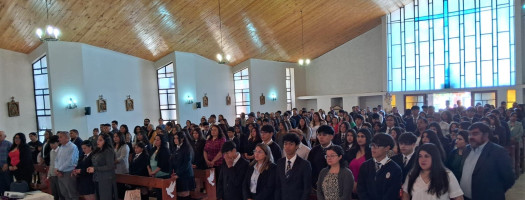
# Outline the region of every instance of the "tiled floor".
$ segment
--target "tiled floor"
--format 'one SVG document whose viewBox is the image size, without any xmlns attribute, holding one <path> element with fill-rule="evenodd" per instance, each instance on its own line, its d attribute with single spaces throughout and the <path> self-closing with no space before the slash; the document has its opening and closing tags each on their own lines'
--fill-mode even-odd
<svg viewBox="0 0 525 200">
<path fill-rule="evenodd" d="M 516 180 L 516 181 L 512 188 L 507 191 L 506 195 L 506 199 L 509 200 L 521 200 L 525 199 L 525 174 L 522 174 L 518 180 Z"/>
</svg>

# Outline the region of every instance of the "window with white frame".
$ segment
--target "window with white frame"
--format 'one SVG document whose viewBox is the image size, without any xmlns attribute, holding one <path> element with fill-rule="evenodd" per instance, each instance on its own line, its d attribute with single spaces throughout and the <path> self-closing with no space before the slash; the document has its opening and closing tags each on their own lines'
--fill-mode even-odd
<svg viewBox="0 0 525 200">
<path fill-rule="evenodd" d="M 48 74 L 47 57 L 43 56 L 32 64 L 33 72 L 34 90 L 36 119 L 37 123 L 38 137 L 40 141 L 44 141 L 44 134 L 46 130 L 52 130 L 52 123 L 51 119 L 52 115 L 51 111 L 50 92 L 49 87 Z"/>
<path fill-rule="evenodd" d="M 294 75 L 294 68 L 286 68 L 286 88 L 287 100 L 286 98 L 287 104 L 287 110 L 291 110 L 294 106 L 295 100 L 295 94 Z"/>
<path fill-rule="evenodd" d="M 164 121 L 173 121 L 177 122 L 177 112 L 176 101 L 175 82 L 173 68 L 173 63 L 171 63 L 157 70 L 158 86 L 159 102 L 160 114 Z"/>
<path fill-rule="evenodd" d="M 234 78 L 235 100 L 236 112 L 238 118 L 242 112 L 246 114 L 250 113 L 250 100 L 249 79 L 249 72 L 248 68 L 246 68 L 242 70 L 235 73 L 234 74 Z"/>
<path fill-rule="evenodd" d="M 387 37 L 388 63 L 388 91 L 408 91 L 435 90 L 453 88 L 472 88 L 516 85 L 514 18 L 514 0 L 415 0 L 415 1 L 387 15 L 388 29 Z"/>
</svg>

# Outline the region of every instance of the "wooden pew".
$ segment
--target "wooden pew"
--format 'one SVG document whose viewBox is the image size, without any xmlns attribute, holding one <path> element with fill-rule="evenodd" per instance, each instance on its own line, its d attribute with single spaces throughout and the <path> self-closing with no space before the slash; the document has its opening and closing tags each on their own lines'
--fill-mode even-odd
<svg viewBox="0 0 525 200">
<path fill-rule="evenodd" d="M 216 188 L 215 171 L 214 167 L 209 169 L 203 170 L 197 169 L 193 169 L 194 171 L 194 175 L 196 183 L 196 185 L 203 185 L 206 191 L 206 193 L 204 194 L 197 190 L 191 194 L 192 198 L 198 199 L 211 200 L 216 200 Z"/>
<path fill-rule="evenodd" d="M 160 188 L 162 192 L 162 199 L 167 200 L 176 200 L 177 197 L 176 192 L 176 178 L 164 179 L 149 177 L 138 176 L 125 174 L 118 174 L 117 173 L 116 178 L 117 183 L 121 183 L 126 184 L 141 186 L 156 188 Z M 169 188 L 173 188 L 172 192 L 170 193 L 169 194 L 167 190 Z"/>
</svg>

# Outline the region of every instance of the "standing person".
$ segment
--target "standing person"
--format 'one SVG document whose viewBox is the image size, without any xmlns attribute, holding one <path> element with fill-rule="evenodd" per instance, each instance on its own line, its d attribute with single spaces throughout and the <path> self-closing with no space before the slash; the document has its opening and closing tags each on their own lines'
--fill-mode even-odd
<svg viewBox="0 0 525 200">
<path fill-rule="evenodd" d="M 257 124 L 253 123 L 249 123 L 248 126 L 249 133 L 249 137 L 247 138 L 245 144 L 242 146 L 244 146 L 243 157 L 247 160 L 253 160 L 253 151 L 258 143 L 262 142 L 262 140 L 260 132 L 259 127 Z"/>
<path fill-rule="evenodd" d="M 260 130 L 261 134 L 262 143 L 267 145 L 271 150 L 271 151 L 273 158 L 278 160 L 279 159 L 282 157 L 282 151 L 278 144 L 276 143 L 272 140 L 272 136 L 274 135 L 275 131 L 274 127 L 270 125 L 263 125 Z"/>
<path fill-rule="evenodd" d="M 248 161 L 241 157 L 240 153 L 237 152 L 235 145 L 232 141 L 228 141 L 223 144 L 221 148 L 221 154 L 223 154 L 225 162 L 221 166 L 222 169 L 219 172 L 215 170 L 215 173 L 220 173 L 217 182 L 217 200 L 243 200 L 242 187 L 242 183 L 246 172 L 249 166 Z"/>
<path fill-rule="evenodd" d="M 196 128 L 192 130 L 192 145 L 194 153 L 194 158 L 192 161 L 194 168 L 199 169 L 207 169 L 207 165 L 204 159 L 204 155 L 203 154 L 206 141 L 206 140 L 202 134 L 200 128 Z"/>
<path fill-rule="evenodd" d="M 273 200 L 274 196 L 276 176 L 276 166 L 274 163 L 271 150 L 265 143 L 261 143 L 256 146 L 254 153 L 255 158 L 250 164 L 246 173 L 242 187 L 244 199 L 269 200 Z"/>
<path fill-rule="evenodd" d="M 28 185 L 31 184 L 32 176 L 34 170 L 34 166 L 32 160 L 31 151 L 28 145 L 27 146 L 25 135 L 22 133 L 17 133 L 13 138 L 13 144 L 10 149 L 8 155 L 7 162 L 9 166 L 9 170 L 14 176 L 17 181 L 25 181 Z"/>
<path fill-rule="evenodd" d="M 120 132 L 114 133 L 113 137 L 115 156 L 116 154 L 115 167 L 115 173 L 118 174 L 128 174 L 129 172 L 129 157 L 130 151 L 129 147 L 125 142 L 125 138 L 124 134 L 121 130 Z M 125 184 L 119 183 L 117 183 L 118 197 L 120 198 L 124 198 L 125 192 Z"/>
<path fill-rule="evenodd" d="M 117 194 L 116 181 L 115 166 L 115 162 L 116 156 L 113 147 L 110 134 L 101 134 L 98 138 L 97 143 L 97 147 L 92 156 L 93 167 L 88 167 L 87 172 L 89 173 L 93 173 L 93 180 L 95 184 L 95 190 L 96 198 L 100 200 L 108 200 L 112 199 L 114 200 L 118 199 Z"/>
<path fill-rule="evenodd" d="M 416 154 L 417 154 L 416 163 L 408 176 L 408 177 L 403 185 L 403 193 L 402 200 L 419 199 L 428 199 L 447 200 L 451 199 L 458 200 L 463 200 L 463 193 L 456 178 L 453 173 L 444 166 L 441 160 L 440 152 L 435 144 L 429 143 L 420 146 Z"/>
<path fill-rule="evenodd" d="M 317 187 L 317 180 L 319 176 L 320 171 L 327 166 L 325 157 L 327 148 L 333 145 L 332 141 L 334 133 L 334 129 L 330 126 L 326 125 L 321 125 L 317 130 L 317 137 L 319 145 L 312 148 L 308 156 L 308 160 L 311 164 L 312 168 L 312 185 L 314 189 Z"/>
<path fill-rule="evenodd" d="M 311 189 L 312 181 L 311 177 L 312 173 L 312 169 L 309 161 L 301 158 L 296 153 L 300 143 L 299 137 L 296 134 L 290 133 L 283 136 L 285 157 L 281 158 L 277 163 L 276 170 L 277 171 L 276 180 L 275 200 L 287 200 L 291 199 L 298 200 L 308 200 Z"/>
<path fill-rule="evenodd" d="M 71 142 L 73 142 L 77 147 L 79 152 L 82 151 L 82 146 L 81 148 L 82 142 L 83 140 L 79 137 L 79 133 L 78 130 L 74 129 L 72 129 L 71 131 L 70 129 L 70 134 Z"/>
<path fill-rule="evenodd" d="M 55 135 L 49 138 L 48 142 L 51 150 L 50 149 L 49 158 L 50 164 L 48 170 L 47 178 L 49 179 L 51 189 L 51 193 L 54 197 L 54 200 L 64 199 L 64 197 L 60 192 L 56 170 L 55 165 L 56 156 L 57 156 L 59 148 L 59 136 Z"/>
<path fill-rule="evenodd" d="M 10 177 L 8 169 L 8 161 L 7 163 L 8 155 L 9 151 L 12 145 L 12 143 L 6 140 L 6 136 L 5 132 L 0 130 L 0 165 L 2 170 L 0 172 L 0 194 L 3 194 L 4 192 L 9 190 L 9 187 L 12 180 L 8 177 Z"/>
<path fill-rule="evenodd" d="M 193 150 L 189 141 L 183 132 L 179 131 L 173 135 L 174 145 L 175 145 L 171 152 L 171 156 L 170 163 L 172 171 L 174 176 L 177 176 L 176 183 L 176 187 L 177 199 L 184 200 L 190 199 L 190 191 L 194 190 L 196 186 L 192 166 L 193 154 L 194 156 Z"/>
<path fill-rule="evenodd" d="M 165 179 L 169 179 L 171 172 L 169 160 L 170 154 L 167 144 L 166 138 L 159 135 L 154 137 L 153 147 L 150 152 L 151 158 L 150 156 L 150 161 L 148 167 L 148 172 L 151 177 L 153 177 Z M 161 199 L 162 195 L 162 191 L 160 189 L 156 189 L 157 193 L 157 199 Z"/>
<path fill-rule="evenodd" d="M 204 153 L 203 153 L 205 161 L 208 167 L 210 168 L 214 167 L 215 168 L 216 176 L 218 176 L 223 162 L 223 157 L 221 151 L 222 145 L 226 142 L 224 134 L 222 133 L 222 129 L 217 125 L 212 125 L 210 132 L 211 132 L 210 136 L 206 142 L 204 149 Z"/>
<path fill-rule="evenodd" d="M 95 189 L 93 181 L 93 174 L 87 172 L 87 168 L 92 166 L 92 154 L 93 148 L 92 143 L 88 140 L 82 142 L 82 147 L 83 153 L 80 157 L 77 165 L 75 170 L 73 171 L 73 175 L 77 176 L 77 189 L 80 195 L 86 200 L 95 200 Z"/>
<path fill-rule="evenodd" d="M 76 178 L 73 176 L 71 176 L 72 171 L 74 170 L 77 164 L 79 156 L 79 152 L 77 146 L 70 141 L 70 134 L 66 131 L 62 131 L 57 133 L 59 137 L 59 141 L 61 145 L 59 149 L 56 157 L 55 162 L 56 173 L 58 177 L 58 182 L 62 196 L 66 199 L 78 199 L 78 195 L 76 183 Z"/>
<path fill-rule="evenodd" d="M 469 141 L 471 149 L 464 152 L 464 162 L 460 184 L 462 190 L 463 190 L 465 199 L 488 200 L 505 199 L 505 192 L 510 188 L 511 188 L 515 181 L 514 173 L 512 169 L 511 160 L 507 151 L 502 147 L 488 140 L 491 134 L 491 130 L 489 126 L 481 122 L 476 122 L 469 127 Z"/>
<path fill-rule="evenodd" d="M 391 158 L 394 161 L 401 167 L 403 174 L 402 179 L 402 183 L 404 183 L 405 179 L 415 162 L 416 158 L 414 155 L 417 138 L 413 133 L 409 132 L 405 132 L 399 136 L 398 140 L 400 151 L 401 153 L 396 155 Z"/>
<path fill-rule="evenodd" d="M 129 174 L 132 175 L 148 177 L 150 175 L 148 174 L 149 156 L 148 151 L 145 144 L 143 142 L 139 142 L 134 145 L 134 150 L 132 155 L 131 158 L 129 166 Z M 141 191 L 141 199 L 149 199 L 146 188 L 138 187 Z M 138 188 L 136 187 L 132 186 L 132 188 Z"/>
<path fill-rule="evenodd" d="M 344 151 L 340 146 L 334 145 L 327 148 L 326 153 L 326 161 L 329 166 L 325 168 L 320 172 L 317 184 L 318 185 L 317 194 L 317 200 L 334 200 L 341 199 L 346 200 L 351 199 L 352 195 L 352 191 L 354 182 L 354 178 L 352 172 L 346 167 L 348 166 L 347 162 L 343 159 Z"/>
<path fill-rule="evenodd" d="M 39 147 L 42 147 L 43 143 L 39 141 L 37 136 L 35 132 L 30 132 L 29 135 L 30 142 L 27 143 L 31 151 L 33 164 L 38 164 L 37 159 L 39 152 L 40 154 Z"/>
<path fill-rule="evenodd" d="M 360 168 L 357 188 L 359 199 L 389 199 L 394 200 L 399 198 L 399 195 L 401 186 L 402 172 L 400 167 L 387 156 L 387 152 L 394 146 L 394 142 L 391 136 L 387 134 L 376 134 L 371 141 L 372 159 L 367 160 Z"/>
<path fill-rule="evenodd" d="M 44 139 L 43 149 L 43 153 L 41 154 L 44 161 L 44 163 L 46 166 L 50 166 L 50 160 L 49 156 L 51 149 L 49 145 L 49 138 L 54 135 L 53 134 L 51 130 L 46 130 L 44 134 L 45 140 Z"/>
<path fill-rule="evenodd" d="M 447 158 L 446 166 L 454 173 L 455 177 L 459 180 L 461 180 L 462 171 L 463 167 L 463 163 L 464 159 L 463 160 L 465 150 L 468 148 L 470 149 L 471 148 L 467 146 L 469 140 L 468 135 L 468 131 L 459 131 L 456 137 L 455 143 L 457 148 L 453 150 Z"/>
<path fill-rule="evenodd" d="M 99 133 L 99 129 L 98 128 L 94 128 L 92 132 L 92 136 L 87 139 L 92 143 L 92 146 L 96 146 L 97 141 Z"/>
</svg>

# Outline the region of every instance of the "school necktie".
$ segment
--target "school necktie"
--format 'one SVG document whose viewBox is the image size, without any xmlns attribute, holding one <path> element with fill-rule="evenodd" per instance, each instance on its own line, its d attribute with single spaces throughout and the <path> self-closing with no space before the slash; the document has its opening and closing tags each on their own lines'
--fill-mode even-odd
<svg viewBox="0 0 525 200">
<path fill-rule="evenodd" d="M 406 166 L 407 165 L 408 157 L 406 156 L 404 156 L 403 162 L 403 166 Z"/>
<path fill-rule="evenodd" d="M 376 162 L 375 168 L 376 166 L 376 172 L 380 170 L 381 166 L 381 163 L 380 162 Z"/>
<path fill-rule="evenodd" d="M 289 173 L 291 169 L 291 161 L 289 160 L 288 159 L 285 173 L 287 179 L 289 177 Z"/>
</svg>

